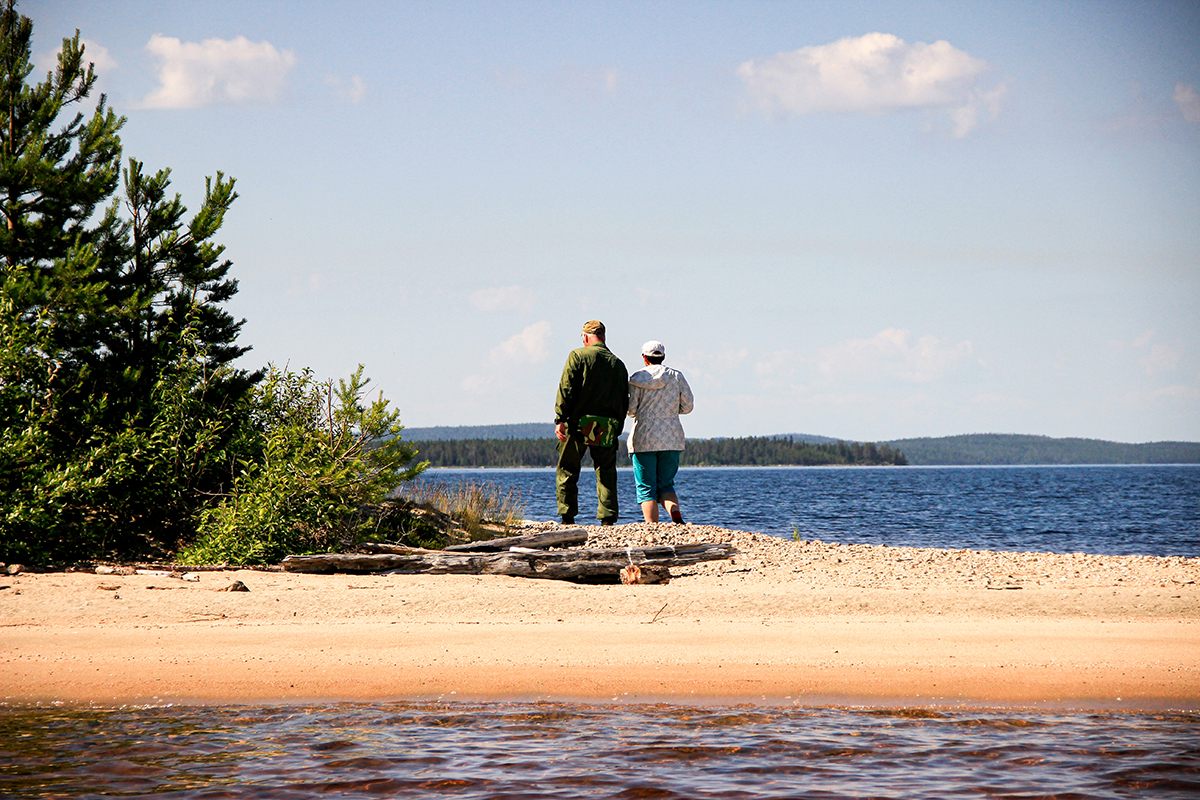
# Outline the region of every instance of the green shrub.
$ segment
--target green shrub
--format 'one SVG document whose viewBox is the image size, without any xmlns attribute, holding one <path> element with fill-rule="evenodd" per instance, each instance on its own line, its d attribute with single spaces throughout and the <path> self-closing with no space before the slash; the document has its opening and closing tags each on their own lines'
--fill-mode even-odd
<svg viewBox="0 0 1200 800">
<path fill-rule="evenodd" d="M 241 462 L 231 493 L 217 505 L 200 513 L 199 540 L 179 553 L 178 560 L 190 563 L 224 563 L 240 565 L 277 562 L 287 555 L 328 552 L 370 534 L 375 525 L 369 509 L 380 504 L 397 487 L 421 474 L 426 463 L 410 464 L 418 454 L 411 444 L 401 441 L 399 416 L 380 395 L 368 404 L 363 399 L 369 380 L 362 377 L 362 366 L 347 380 L 317 382 L 309 369 L 297 373 L 273 367 L 252 396 L 251 420 L 257 439 L 248 449 L 252 455 Z"/>
<path fill-rule="evenodd" d="M 55 326 L 45 313 L 29 323 L 21 319 L 0 286 L 0 560 L 42 565 L 71 563 L 108 558 L 164 558 L 177 537 L 191 534 L 195 510 L 206 502 L 206 477 L 220 471 L 231 455 L 226 445 L 239 426 L 239 409 L 211 402 L 211 388 L 229 372 L 223 367 L 207 368 L 191 324 L 180 333 L 180 359 L 169 369 L 163 369 L 151 389 L 141 417 L 113 415 L 111 394 L 88 394 L 86 368 L 64 379 L 60 361 L 46 356 Z"/>
</svg>

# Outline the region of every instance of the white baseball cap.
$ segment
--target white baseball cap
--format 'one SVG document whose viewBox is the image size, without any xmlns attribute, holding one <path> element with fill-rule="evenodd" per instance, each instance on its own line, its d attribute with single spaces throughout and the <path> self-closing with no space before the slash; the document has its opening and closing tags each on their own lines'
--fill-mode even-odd
<svg viewBox="0 0 1200 800">
<path fill-rule="evenodd" d="M 661 342 L 654 340 L 650 340 L 645 343 L 642 348 L 642 355 L 649 356 L 665 356 L 665 347 Z"/>
</svg>

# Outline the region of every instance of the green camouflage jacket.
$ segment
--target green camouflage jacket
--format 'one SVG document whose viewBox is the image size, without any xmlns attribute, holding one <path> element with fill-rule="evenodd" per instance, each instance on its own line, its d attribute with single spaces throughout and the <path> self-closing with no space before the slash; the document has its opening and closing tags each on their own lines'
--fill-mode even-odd
<svg viewBox="0 0 1200 800">
<path fill-rule="evenodd" d="M 555 406 L 555 423 L 566 422 L 571 433 L 577 432 L 579 420 L 584 415 L 606 416 L 617 420 L 617 433 L 621 433 L 628 408 L 628 373 L 624 364 L 602 343 L 576 349 L 569 354 L 562 373 Z"/>
</svg>

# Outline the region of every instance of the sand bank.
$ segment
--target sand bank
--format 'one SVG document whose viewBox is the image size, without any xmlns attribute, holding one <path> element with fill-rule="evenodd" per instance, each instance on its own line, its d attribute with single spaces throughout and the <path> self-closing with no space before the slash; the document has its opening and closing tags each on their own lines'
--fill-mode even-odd
<svg viewBox="0 0 1200 800">
<path fill-rule="evenodd" d="M 6 702 L 158 703 L 338 699 L 371 700 L 432 697 L 789 703 L 861 702 L 884 705 L 1010 704 L 1116 708 L 1200 708 L 1200 559 L 1001 553 L 799 543 L 716 528 L 636 525 L 594 530 L 591 545 L 732 541 L 743 551 L 735 559 L 676 570 L 669 585 L 586 585 L 495 576 L 303 575 L 248 570 L 198 573 L 199 580 L 72 573 L 23 574 L 0 578 L 0 697 Z M 249 592 L 218 592 L 239 579 Z"/>
</svg>

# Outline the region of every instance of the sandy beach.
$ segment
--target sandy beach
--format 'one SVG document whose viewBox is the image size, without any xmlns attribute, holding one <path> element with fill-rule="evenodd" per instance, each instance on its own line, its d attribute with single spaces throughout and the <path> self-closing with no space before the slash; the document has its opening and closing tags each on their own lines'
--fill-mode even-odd
<svg viewBox="0 0 1200 800">
<path fill-rule="evenodd" d="M 254 570 L 194 572 L 189 579 L 154 574 L 24 573 L 0 577 L 0 697 L 6 703 L 134 703 L 408 699 L 426 698 L 905 705 L 1009 705 L 1064 708 L 1200 709 L 1200 559 L 929 550 L 798 542 L 711 527 L 632 524 L 590 530 L 589 546 L 732 541 L 741 551 L 734 559 L 674 569 L 668 585 L 589 585 L 499 576 L 317 575 Z M 250 591 L 222 591 L 238 580 Z"/>
</svg>

